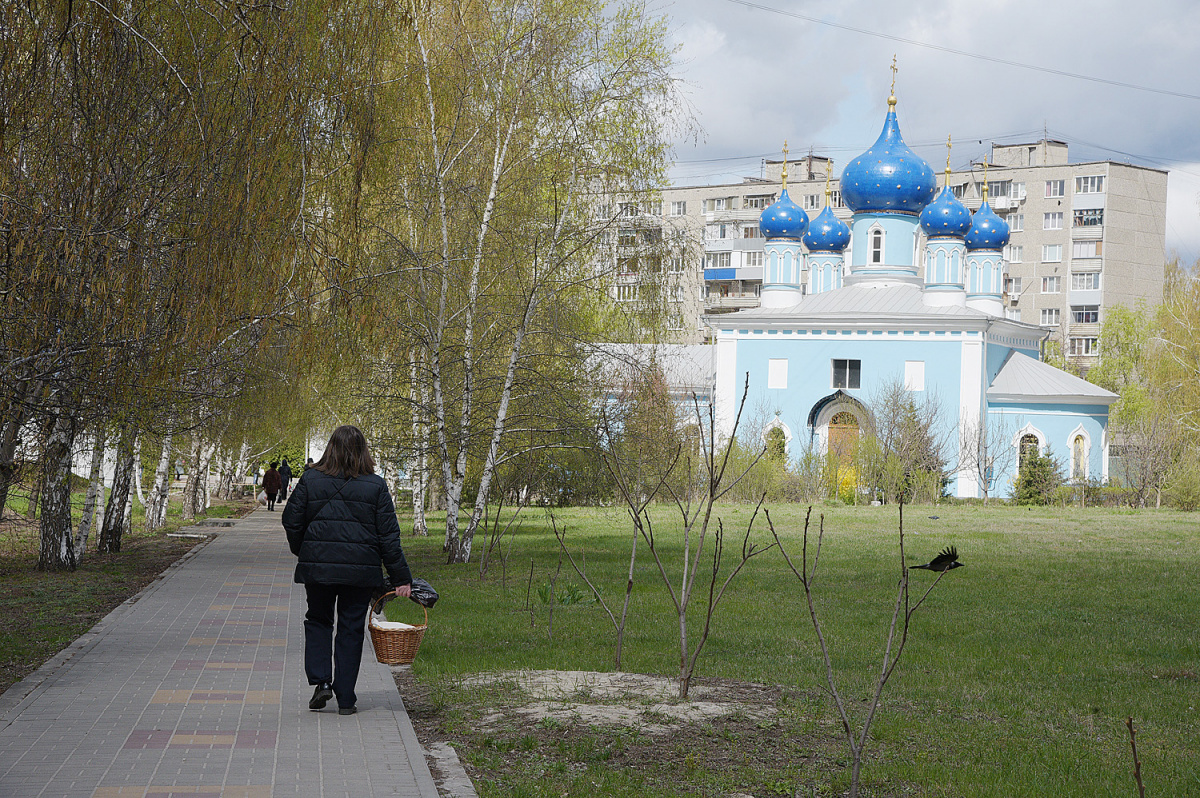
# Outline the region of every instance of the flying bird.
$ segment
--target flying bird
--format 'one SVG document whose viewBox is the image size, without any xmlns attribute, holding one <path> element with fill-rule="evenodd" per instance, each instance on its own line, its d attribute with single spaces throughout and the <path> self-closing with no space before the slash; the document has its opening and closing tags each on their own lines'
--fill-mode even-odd
<svg viewBox="0 0 1200 798">
<path fill-rule="evenodd" d="M 965 564 L 958 561 L 957 551 L 955 545 L 946 547 L 935 557 L 927 564 L 910 566 L 910 569 L 923 569 L 940 572 L 963 566 Z"/>
</svg>

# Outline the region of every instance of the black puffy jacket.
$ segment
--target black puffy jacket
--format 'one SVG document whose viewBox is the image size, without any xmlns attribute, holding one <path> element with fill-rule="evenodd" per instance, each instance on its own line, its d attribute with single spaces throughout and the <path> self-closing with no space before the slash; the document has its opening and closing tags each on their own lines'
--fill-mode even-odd
<svg viewBox="0 0 1200 798">
<path fill-rule="evenodd" d="M 398 586 L 411 583 L 411 576 L 401 545 L 400 530 L 393 502 L 384 480 L 379 475 L 364 475 L 348 480 L 311 468 L 304 471 L 288 499 L 282 518 L 291 551 L 299 558 L 293 581 L 300 583 L 342 584 L 366 587 L 379 587 L 385 584 L 380 564 L 386 568 L 392 584 Z"/>
</svg>

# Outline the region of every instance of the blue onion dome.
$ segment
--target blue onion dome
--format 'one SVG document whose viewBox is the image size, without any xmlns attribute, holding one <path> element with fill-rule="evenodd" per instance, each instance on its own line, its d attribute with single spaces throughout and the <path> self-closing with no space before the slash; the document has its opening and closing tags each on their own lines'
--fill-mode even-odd
<svg viewBox="0 0 1200 798">
<path fill-rule="evenodd" d="M 992 210 L 986 200 L 973 216 L 971 226 L 965 237 L 965 242 L 967 250 L 1000 250 L 1009 242 L 1010 232 L 1008 224 Z"/>
<path fill-rule="evenodd" d="M 905 145 L 902 139 L 894 106 L 890 101 L 889 110 L 881 134 L 871 148 L 848 164 L 841 176 L 841 191 L 844 202 L 855 212 L 893 212 L 917 214 L 933 199 L 936 189 L 936 180 L 932 168 Z"/>
<path fill-rule="evenodd" d="M 851 238 L 850 228 L 833 214 L 831 207 L 827 204 L 820 214 L 813 220 L 802 240 L 809 252 L 842 252 L 850 242 Z"/>
<path fill-rule="evenodd" d="M 809 220 L 806 212 L 789 198 L 786 188 L 784 188 L 779 199 L 765 209 L 760 216 L 759 226 L 761 235 L 767 239 L 800 239 L 804 234 L 808 226 Z"/>
<path fill-rule="evenodd" d="M 972 224 L 971 213 L 963 203 L 956 197 L 951 189 L 947 186 L 941 192 L 936 199 L 924 208 L 920 215 L 920 225 L 928 236 L 954 237 L 961 238 L 966 235 Z"/>
</svg>

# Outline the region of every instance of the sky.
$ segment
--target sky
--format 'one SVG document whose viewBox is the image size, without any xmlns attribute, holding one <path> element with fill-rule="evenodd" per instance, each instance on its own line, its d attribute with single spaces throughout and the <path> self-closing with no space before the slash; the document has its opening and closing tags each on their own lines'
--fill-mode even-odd
<svg viewBox="0 0 1200 798">
<path fill-rule="evenodd" d="M 682 96 L 699 130 L 677 137 L 672 181 L 678 186 L 737 181 L 759 173 L 763 158 L 779 159 L 785 139 L 793 158 L 812 152 L 834 158 L 836 172 L 875 141 L 885 117 L 895 55 L 899 122 L 906 143 L 940 172 L 945 163 L 947 134 L 954 139 L 950 165 L 961 170 L 990 153 L 991 142 L 1013 144 L 1049 138 L 1068 142 L 1071 162 L 1114 160 L 1168 171 L 1167 252 L 1190 264 L 1200 258 L 1200 7 L 1194 0 L 1123 1 L 1033 0 L 661 0 L 651 8 L 669 18 Z"/>
</svg>

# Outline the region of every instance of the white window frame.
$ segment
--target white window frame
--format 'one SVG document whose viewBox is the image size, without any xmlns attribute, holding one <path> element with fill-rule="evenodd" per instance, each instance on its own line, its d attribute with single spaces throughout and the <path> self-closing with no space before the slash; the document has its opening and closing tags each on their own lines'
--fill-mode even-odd
<svg viewBox="0 0 1200 798">
<path fill-rule="evenodd" d="M 1100 306 L 1097 304 L 1088 304 L 1086 305 L 1073 305 L 1070 307 L 1072 324 L 1099 324 Z"/>
<path fill-rule="evenodd" d="M 786 389 L 788 381 L 788 359 L 784 358 L 768 358 L 767 381 L 767 389 Z"/>
<path fill-rule="evenodd" d="M 1049 180 L 1045 181 L 1045 198 L 1060 198 L 1065 196 L 1065 180 Z"/>
<path fill-rule="evenodd" d="M 868 232 L 868 265 L 883 264 L 886 244 L 886 232 L 880 225 L 873 225 Z"/>
<path fill-rule="evenodd" d="M 1043 308 L 1040 312 L 1040 326 L 1048 327 L 1057 327 L 1061 322 L 1061 308 Z"/>
<path fill-rule="evenodd" d="M 1042 276 L 1041 289 L 1041 294 L 1057 294 L 1061 293 L 1062 285 L 1061 275 Z"/>
<path fill-rule="evenodd" d="M 1024 219 L 1024 213 L 1011 213 L 1005 218 L 1009 226 L 1010 232 L 1022 232 L 1024 229 L 1023 225 Z"/>
<path fill-rule="evenodd" d="M 1075 177 L 1075 194 L 1087 194 L 1104 193 L 1104 175 L 1088 175 Z"/>
<path fill-rule="evenodd" d="M 1089 240 L 1078 240 L 1072 242 L 1072 257 L 1077 259 L 1094 258 L 1098 258 L 1102 256 L 1102 241 L 1098 239 L 1093 239 Z"/>
<path fill-rule="evenodd" d="M 1085 336 L 1081 337 L 1072 337 L 1068 338 L 1067 353 L 1070 356 L 1094 356 L 1099 354 L 1099 348 L 1098 337 L 1094 336 Z"/>
<path fill-rule="evenodd" d="M 684 216 L 687 212 L 687 203 L 685 199 L 680 201 L 671 201 L 670 208 L 671 212 L 671 216 Z"/>
<path fill-rule="evenodd" d="M 1100 272 L 1074 272 L 1071 276 L 1071 290 L 1075 291 L 1088 290 L 1098 290 L 1102 287 Z"/>
<path fill-rule="evenodd" d="M 1062 262 L 1062 250 L 1063 248 L 1061 244 L 1044 244 L 1042 248 L 1042 255 L 1041 262 L 1046 263 L 1057 263 Z"/>
<path fill-rule="evenodd" d="M 1059 230 L 1063 229 L 1063 224 L 1064 214 L 1060 211 L 1054 212 L 1045 212 L 1043 215 L 1043 230 Z"/>
<path fill-rule="evenodd" d="M 925 361 L 905 361 L 904 382 L 905 389 L 909 391 L 925 391 Z"/>
<path fill-rule="evenodd" d="M 1005 247 L 1004 254 L 1004 258 L 1009 264 L 1023 263 L 1023 246 L 1010 244 Z"/>
<path fill-rule="evenodd" d="M 803 197 L 803 206 L 804 210 L 819 210 L 821 206 L 820 194 L 805 194 Z"/>
</svg>

